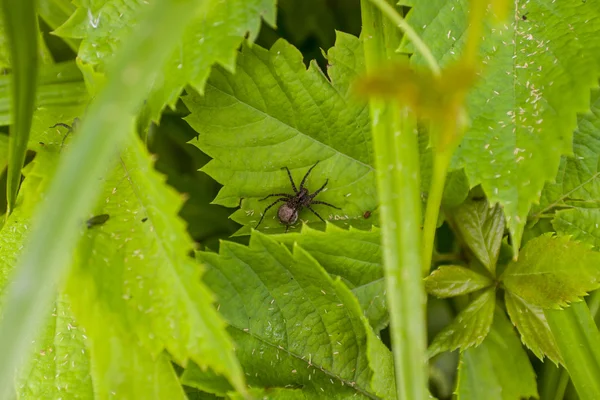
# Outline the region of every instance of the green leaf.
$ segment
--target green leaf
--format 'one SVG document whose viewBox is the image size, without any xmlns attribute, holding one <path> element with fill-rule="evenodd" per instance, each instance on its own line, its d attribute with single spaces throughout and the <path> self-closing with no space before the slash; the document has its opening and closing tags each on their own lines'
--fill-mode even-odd
<svg viewBox="0 0 600 400">
<path fill-rule="evenodd" d="M 27 368 L 21 372 L 17 385 L 17 394 L 19 398 L 32 399 L 52 399 L 62 397 L 77 399 L 90 399 L 94 397 L 91 373 L 90 354 L 85 345 L 86 331 L 75 321 L 67 296 L 59 295 L 51 316 L 45 328 L 34 346 L 34 353 Z"/>
<path fill-rule="evenodd" d="M 566 306 L 571 302 L 579 300 L 589 292 L 600 287 L 600 253 L 590 250 L 590 246 L 572 241 L 568 237 L 560 236 L 556 237 L 547 234 L 531 240 L 523 248 L 519 260 L 510 263 L 500 278 L 507 290 L 533 305 L 543 308 L 558 308 Z"/>
<path fill-rule="evenodd" d="M 167 176 L 167 183 L 179 192 L 184 193 L 187 198 L 179 214 L 187 223 L 187 229 L 193 239 L 208 248 L 218 249 L 220 239 L 226 239 L 239 229 L 239 225 L 229 219 L 229 209 L 211 203 L 220 188 L 217 182 L 198 170 L 211 159 L 194 147 L 187 144 L 188 140 L 196 135 L 189 125 L 178 116 L 163 115 L 159 125 L 156 129 L 149 132 L 148 139 L 149 151 L 158 158 L 154 168 Z"/>
<path fill-rule="evenodd" d="M 38 74 L 38 38 L 39 34 L 34 0 L 24 0 L 16 3 L 8 0 L 2 0 L 2 16 L 9 42 L 12 72 L 10 77 L 12 86 L 11 97 L 12 110 L 14 110 L 14 116 L 10 122 L 9 159 L 7 177 L 7 213 L 10 214 L 15 206 L 17 195 L 21 181 L 21 170 L 24 165 L 33 114 L 35 109 L 36 89 Z"/>
<path fill-rule="evenodd" d="M 338 279 L 333 280 L 308 253 L 296 245 L 292 254 L 285 246 L 262 234 L 253 232 L 249 247 L 227 242 L 222 242 L 219 253 L 197 252 L 199 260 L 208 266 L 208 270 L 203 279 L 215 292 L 221 313 L 230 325 L 229 331 L 236 343 L 236 353 L 246 373 L 249 385 L 255 388 L 302 388 L 306 395 L 324 398 L 338 398 L 346 396 L 393 398 L 395 392 L 391 354 L 374 335 L 350 290 Z M 186 370 L 183 378 L 187 385 L 191 377 L 202 373 L 195 368 Z"/>
<path fill-rule="evenodd" d="M 492 288 L 486 290 L 479 295 L 464 309 L 460 313 L 451 324 L 446 327 L 435 337 L 428 350 L 430 358 L 444 351 L 453 351 L 459 348 L 463 351 L 471 347 L 479 345 L 486 337 L 489 331 L 494 318 L 495 298 L 495 290 Z"/>
<path fill-rule="evenodd" d="M 340 211 L 321 205 L 313 207 L 326 219 L 342 225 L 364 224 L 363 213 L 376 209 L 377 201 L 368 110 L 364 105 L 350 100 L 350 81 L 364 70 L 362 46 L 358 38 L 338 32 L 336 46 L 328 52 L 330 82 L 313 61 L 308 71 L 304 66 L 300 52 L 283 40 L 279 41 L 268 51 L 257 46 L 243 47 L 234 76 L 217 66 L 208 82 L 204 98 L 193 92 L 183 99 L 192 114 L 186 119 L 199 134 L 196 145 L 214 159 L 202 169 L 224 186 L 213 202 L 230 207 L 237 207 L 242 199 L 241 208 L 232 215 L 232 219 L 242 224 L 255 227 L 263 211 L 271 202 L 258 200 L 271 193 L 292 193 L 288 177 L 283 167 L 289 167 L 297 184 L 313 164 L 320 161 L 307 180 L 307 187 L 312 193 L 329 179 L 327 189 L 316 198 L 340 207 Z M 275 218 L 276 210 L 272 208 L 262 222 L 260 228 L 272 232 L 285 230 Z M 300 221 L 323 226 L 318 217 L 305 209 L 300 215 Z"/>
<path fill-rule="evenodd" d="M 479 200 L 469 199 L 456 208 L 451 209 L 448 213 L 447 217 L 451 219 L 453 226 L 456 227 L 465 242 L 477 257 L 493 276 L 495 274 L 496 264 L 498 257 L 505 226 L 502 208 L 497 204 L 491 207 L 486 200 Z"/>
<path fill-rule="evenodd" d="M 206 5 L 190 7 L 189 12 L 194 14 L 194 20 L 185 31 L 179 47 L 166 64 L 159 79 L 155 84 L 147 104 L 152 118 L 156 120 L 165 105 L 174 106 L 184 88 L 188 83 L 198 91 L 202 92 L 212 64 L 218 63 L 230 71 L 234 69 L 237 49 L 246 35 L 251 42 L 256 38 L 261 24 L 261 17 L 271 25 L 275 25 L 275 0 L 230 0 L 225 2 L 217 0 L 205 0 Z M 108 0 L 94 4 L 80 4 L 69 20 L 54 32 L 60 36 L 83 39 L 78 55 L 84 62 L 102 66 L 109 62 L 116 50 L 122 47 L 121 43 L 135 30 L 139 28 L 139 17 L 146 7 L 146 3 L 132 0 Z"/>
<path fill-rule="evenodd" d="M 573 154 L 562 157 L 557 176 L 556 181 L 546 183 L 540 199 L 540 204 L 532 208 L 530 219 L 534 220 L 557 209 L 576 207 L 598 207 L 598 200 L 600 196 L 600 171 L 598 167 L 600 159 L 600 90 L 595 89 L 591 91 L 591 111 L 578 116 L 578 127 L 573 134 Z"/>
<path fill-rule="evenodd" d="M 589 89 L 596 86 L 600 70 L 600 43 L 595 39 L 600 28 L 600 11 L 594 2 L 573 0 L 550 3 L 538 0 L 512 2 L 508 14 L 515 17 L 500 26 L 488 26 L 483 34 L 486 39 L 481 46 L 481 57 L 485 67 L 482 78 L 469 96 L 468 107 L 471 124 L 454 159 L 454 168 L 464 167 L 471 186 L 481 184 L 491 203 L 499 202 L 503 207 L 515 247 L 519 246 L 521 235 L 531 204 L 538 200 L 545 181 L 555 179 L 561 155 L 571 152 L 572 133 L 576 126 L 577 112 L 587 111 L 589 104 Z M 425 3 L 416 3 L 406 19 L 428 45 L 436 58 L 447 64 L 457 59 L 465 42 L 469 2 L 465 0 L 454 2 L 436 0 Z M 413 47 L 406 40 L 400 50 L 413 53 Z M 424 64 L 421 54 L 413 54 L 413 63 Z M 527 20 L 519 18 L 527 12 Z"/>
<path fill-rule="evenodd" d="M 0 324 L 0 352 L 4 357 L 0 367 L 0 396 L 9 389 L 14 371 L 20 368 L 35 334 L 43 324 L 45 313 L 51 305 L 59 279 L 66 274 L 69 266 L 69 256 L 75 248 L 82 216 L 89 212 L 101 188 L 96 179 L 103 174 L 113 158 L 114 152 L 124 143 L 129 131 L 132 114 L 139 109 L 160 68 L 172 52 L 191 18 L 189 8 L 196 3 L 192 0 L 167 0 L 148 5 L 148 12 L 138 30 L 134 31 L 128 41 L 115 57 L 114 62 L 108 69 L 106 85 L 90 106 L 78 133 L 78 137 L 70 151 L 65 153 L 54 180 L 36 213 L 31 234 L 12 280 L 4 294 L 6 304 Z M 133 78 L 123 82 L 123 71 L 134 72 Z"/>
<path fill-rule="evenodd" d="M 442 206 L 450 208 L 456 207 L 465 201 L 469 193 L 470 185 L 468 179 L 465 174 L 464 170 L 460 169 L 460 170 L 451 171 L 447 176 L 442 200 Z"/>
<path fill-rule="evenodd" d="M 390 318 L 387 305 L 384 277 L 372 282 L 353 288 L 352 291 L 356 297 L 365 316 L 368 320 L 375 333 L 379 333 L 383 329 L 389 325 Z"/>
<path fill-rule="evenodd" d="M 569 375 L 581 399 L 592 399 L 600 397 L 600 382 L 597 378 L 600 374 L 600 333 L 589 310 L 585 301 L 581 301 L 564 310 L 545 310 L 544 312 L 564 360 L 564 366 L 569 371 Z"/>
<path fill-rule="evenodd" d="M 433 271 L 425 280 L 425 289 L 430 294 L 441 298 L 458 296 L 474 292 L 485 288 L 493 284 L 493 281 L 488 277 L 480 274 L 470 269 L 464 267 L 453 265 L 444 265 Z"/>
<path fill-rule="evenodd" d="M 562 357 L 550 329 L 543 309 L 528 303 L 519 297 L 507 291 L 505 293 L 505 302 L 508 314 L 520 333 L 522 342 L 541 360 L 546 356 L 557 365 L 562 362 Z"/>
<path fill-rule="evenodd" d="M 302 227 L 301 232 L 294 232 L 278 235 L 273 235 L 274 239 L 291 247 L 296 244 L 308 251 L 327 272 L 335 276 L 340 276 L 347 285 L 352 288 L 370 283 L 383 277 L 381 245 L 381 239 L 378 230 L 364 231 L 352 228 L 348 230 L 339 228 L 334 225 L 328 224 L 325 231 L 320 231 L 313 229 L 306 225 Z"/>
<path fill-rule="evenodd" d="M 490 332 L 480 346 L 466 350 L 462 353 L 459 365 L 456 395 L 458 400 L 465 399 L 507 400 L 538 397 L 535 375 L 529 359 L 505 314 L 497 308 Z"/>
<path fill-rule="evenodd" d="M 88 101 L 89 97 L 84 84 L 81 73 L 74 62 L 67 62 L 51 65 L 46 65 L 40 68 L 38 80 L 36 104 L 39 108 L 43 107 L 54 108 L 55 113 L 62 111 L 61 107 L 65 108 L 76 107 Z M 0 76 L 0 125 L 8 125 L 14 117 L 11 102 L 12 97 L 11 90 L 11 75 Z M 31 127 L 32 134 L 35 134 L 35 128 Z"/>
<path fill-rule="evenodd" d="M 176 216 L 182 202 L 175 192 L 164 184 L 163 179 L 153 169 L 148 156 L 137 139 L 121 154 L 118 165 L 107 178 L 100 206 L 90 216 L 107 214 L 109 219 L 96 226 L 88 224 L 77 255 L 76 266 L 69 283 L 69 293 L 73 301 L 77 317 L 88 330 L 91 341 L 103 350 L 93 354 L 100 359 L 94 361 L 109 369 L 115 361 L 107 356 L 117 357 L 120 341 L 124 347 L 134 336 L 141 346 L 134 356 L 149 360 L 166 349 L 180 365 L 185 365 L 189 358 L 203 367 L 209 366 L 229 379 L 238 390 L 244 387 L 242 372 L 233 353 L 233 345 L 225 330 L 225 325 L 211 304 L 212 297 L 208 289 L 199 282 L 201 269 L 187 255 L 194 245 L 186 233 L 184 224 Z M 136 374 L 134 369 L 127 369 L 127 374 Z"/>
<path fill-rule="evenodd" d="M 66 21 L 76 9 L 70 0 L 39 0 L 37 3 L 39 16 L 46 22 L 51 29 L 55 29 L 66 22 Z M 77 52 L 79 45 L 79 40 L 75 40 L 68 38 L 63 38 L 63 39 L 73 51 Z"/>
<path fill-rule="evenodd" d="M 558 211 L 552 221 L 552 225 L 558 234 L 567 236 L 571 236 L 573 240 L 580 241 L 591 245 L 598 249 L 600 245 L 600 208 L 574 208 L 572 209 Z"/>
<path fill-rule="evenodd" d="M 6 29 L 5 23 L 4 12 L 0 6 L 0 68 L 5 69 L 10 68 L 11 62 L 10 55 L 10 51 Z"/>
<path fill-rule="evenodd" d="M 352 228 L 348 230 L 341 229 L 329 223 L 324 232 L 313 229 L 306 225 L 303 226 L 301 232 L 271 235 L 273 239 L 285 244 L 291 249 L 295 243 L 311 254 L 320 265 L 331 275 L 341 277 L 343 281 L 352 291 L 357 298 L 366 317 L 376 333 L 389 324 L 389 315 L 387 310 L 385 294 L 385 283 L 383 279 L 382 260 L 380 237 L 379 231 L 375 229 L 367 232 Z"/>
</svg>

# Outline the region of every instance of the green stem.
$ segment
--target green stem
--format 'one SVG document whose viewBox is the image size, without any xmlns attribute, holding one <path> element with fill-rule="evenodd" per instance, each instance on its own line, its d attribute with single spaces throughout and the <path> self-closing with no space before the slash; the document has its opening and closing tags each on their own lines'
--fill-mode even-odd
<svg viewBox="0 0 600 400">
<path fill-rule="evenodd" d="M 427 372 L 425 310 L 425 294 L 421 277 L 420 227 L 421 217 L 419 158 L 418 141 L 414 118 L 394 104 L 371 99 L 370 108 L 380 206 L 380 219 L 386 281 L 386 294 L 390 317 L 390 331 L 394 358 L 397 395 L 399 399 L 427 399 Z M 394 41 L 394 37 L 387 37 L 387 31 L 381 14 L 368 0 L 362 0 L 362 7 L 364 48 L 367 71 L 371 72 L 391 57 L 386 44 Z"/>
<path fill-rule="evenodd" d="M 435 58 L 428 47 L 414 30 L 398 12 L 394 8 L 394 7 L 384 0 L 370 0 L 381 12 L 384 15 L 392 21 L 397 27 L 401 29 L 404 34 L 411 42 L 415 47 L 415 48 L 424 58 L 435 75 L 440 75 L 441 70 Z"/>
<path fill-rule="evenodd" d="M 114 159 L 115 153 L 131 130 L 131 119 L 143 101 L 161 68 L 172 53 L 181 37 L 184 29 L 196 14 L 189 10 L 197 10 L 207 2 L 198 4 L 198 0 L 164 0 L 150 3 L 146 14 L 108 68 L 106 86 L 91 105 L 71 148 L 61 158 L 55 177 L 51 183 L 44 201 L 36 211 L 34 226 L 12 280 L 4 294 L 4 311 L 0 325 L 0 352 L 2 359 L 0 366 L 0 399 L 6 399 L 14 381 L 14 375 L 31 354 L 31 344 L 40 328 L 50 315 L 50 307 L 56 295 L 57 285 L 68 271 L 70 257 L 77 243 L 82 221 L 93 206 L 100 189 L 98 179 Z"/>
<path fill-rule="evenodd" d="M 600 361 L 600 335 L 585 301 L 580 301 L 563 310 L 544 310 L 544 313 L 562 356 L 567 370 L 580 398 L 585 399 L 600 399 Z"/>
<path fill-rule="evenodd" d="M 559 367 L 549 362 L 545 362 L 543 367 L 540 385 L 540 400 L 563 400 L 569 380 L 569 376 L 565 368 Z"/>
<path fill-rule="evenodd" d="M 452 150 L 443 152 L 434 152 L 432 179 L 428 196 L 427 201 L 423 230 L 423 259 L 422 270 L 423 276 L 427 276 L 429 273 L 435 240 L 435 236 L 441 203 L 444 190 L 448 167 L 452 156 Z"/>
</svg>

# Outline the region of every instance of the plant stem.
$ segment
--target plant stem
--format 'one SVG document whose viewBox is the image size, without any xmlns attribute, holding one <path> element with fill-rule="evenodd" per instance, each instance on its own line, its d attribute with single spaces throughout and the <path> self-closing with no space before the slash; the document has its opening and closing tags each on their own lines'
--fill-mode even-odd
<svg viewBox="0 0 600 400">
<path fill-rule="evenodd" d="M 401 29 L 404 34 L 411 42 L 415 47 L 415 48 L 424 58 L 435 75 L 440 75 L 440 68 L 435 58 L 428 47 L 414 30 L 394 8 L 394 7 L 384 0 L 370 0 L 381 12 L 384 15 L 392 21 L 397 27 Z"/>
<path fill-rule="evenodd" d="M 197 10 L 206 3 L 200 3 L 196 0 L 165 0 L 152 3 L 129 39 L 115 56 L 114 63 L 109 66 L 106 85 L 91 105 L 71 148 L 61 158 L 55 177 L 51 183 L 44 201 L 36 211 L 33 229 L 12 281 L 5 290 L 3 317 L 0 323 L 0 352 L 2 359 L 0 366 L 0 399 L 6 399 L 13 386 L 14 376 L 31 353 L 31 344 L 43 323 L 47 320 L 58 284 L 68 271 L 70 257 L 78 240 L 78 233 L 82 228 L 82 221 L 93 206 L 101 187 L 97 179 L 109 165 L 119 147 L 128 136 L 131 128 L 131 119 L 143 101 L 154 81 L 155 76 L 172 53 L 189 21 L 197 14 L 189 10 Z"/>
<path fill-rule="evenodd" d="M 433 160 L 433 170 L 429 193 L 427 200 L 426 210 L 423 228 L 423 252 L 422 256 L 423 260 L 422 269 L 422 273 L 424 277 L 428 275 L 430 270 L 438 218 L 444 190 L 448 167 L 452 156 L 452 150 L 435 152 Z"/>
<path fill-rule="evenodd" d="M 598 378 L 600 374 L 600 335 L 585 301 L 580 301 L 563 310 L 544 310 L 544 313 L 562 356 L 567 370 L 580 398 L 585 399 L 600 399 L 600 382 Z"/>
<path fill-rule="evenodd" d="M 372 130 L 376 162 L 377 180 L 380 205 L 380 219 L 386 281 L 386 292 L 391 324 L 391 336 L 395 367 L 397 398 L 402 399 L 419 400 L 427 398 L 427 369 L 425 315 L 425 296 L 421 275 L 420 227 L 421 217 L 419 155 L 417 136 L 414 119 L 406 110 L 402 110 L 395 104 L 371 99 L 370 104 Z M 388 45 L 398 38 L 387 36 L 395 34 L 388 30 L 380 12 L 368 0 L 362 0 L 361 5 L 363 24 L 362 33 L 367 71 L 372 71 L 388 60 L 395 49 L 390 49 Z"/>
</svg>

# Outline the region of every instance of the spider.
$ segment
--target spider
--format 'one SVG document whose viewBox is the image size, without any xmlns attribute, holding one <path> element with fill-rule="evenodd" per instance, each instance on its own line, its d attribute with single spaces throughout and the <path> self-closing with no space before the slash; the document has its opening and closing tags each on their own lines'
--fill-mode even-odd
<svg viewBox="0 0 600 400">
<path fill-rule="evenodd" d="M 307 179 L 311 171 L 318 165 L 318 160 L 306 173 L 302 180 L 298 190 L 288 167 L 281 168 L 286 170 L 291 184 L 295 194 L 279 193 L 271 194 L 260 200 L 261 201 L 265 200 L 270 197 L 279 196 L 281 197 L 265 208 L 259 221 L 255 228 L 256 230 L 266 215 L 267 211 L 279 202 L 286 202 L 279 207 L 277 215 L 281 223 L 286 225 L 286 233 L 290 226 L 294 224 L 298 219 L 299 213 L 303 208 L 307 208 L 318 217 L 321 221 L 325 222 L 325 220 L 310 206 L 314 204 L 323 204 L 341 211 L 341 209 L 331 204 L 321 201 L 317 201 L 313 200 L 318 194 L 324 190 L 328 182 L 328 179 L 318 190 L 311 194 L 304 186 Z"/>
<path fill-rule="evenodd" d="M 69 125 L 65 123 L 59 122 L 49 128 L 62 127 L 67 128 L 67 132 L 63 138 L 61 144 L 60 148 L 62 149 L 63 146 L 68 135 L 78 128 L 80 124 L 80 120 L 76 117 L 73 121 L 72 125 Z"/>
</svg>

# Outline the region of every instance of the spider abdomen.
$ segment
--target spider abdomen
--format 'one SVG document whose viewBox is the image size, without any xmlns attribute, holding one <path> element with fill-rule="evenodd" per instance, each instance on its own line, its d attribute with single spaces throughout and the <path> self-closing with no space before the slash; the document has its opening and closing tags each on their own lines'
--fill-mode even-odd
<svg viewBox="0 0 600 400">
<path fill-rule="evenodd" d="M 278 213 L 278 218 L 283 224 L 290 225 L 294 224 L 298 218 L 298 210 L 286 203 L 279 208 Z"/>
</svg>

